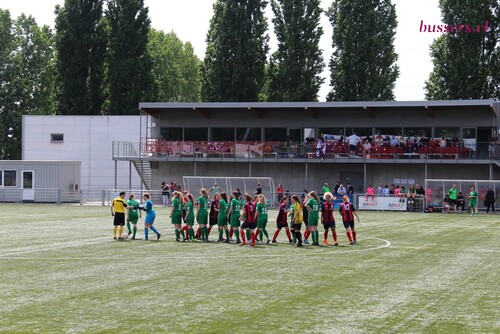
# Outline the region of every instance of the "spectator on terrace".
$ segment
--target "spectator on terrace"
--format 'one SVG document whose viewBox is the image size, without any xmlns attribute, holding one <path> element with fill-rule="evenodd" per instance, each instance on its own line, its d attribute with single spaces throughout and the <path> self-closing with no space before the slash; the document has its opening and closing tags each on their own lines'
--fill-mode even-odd
<svg viewBox="0 0 500 334">
<path fill-rule="evenodd" d="M 400 190 L 399 184 L 398 186 L 397 184 L 394 190 L 394 196 L 399 196 Z"/>
<path fill-rule="evenodd" d="M 356 154 L 357 148 L 357 146 L 361 139 L 358 135 L 357 137 L 356 131 L 355 133 L 354 131 L 352 135 L 348 137 L 348 139 L 350 150 L 350 154 L 352 155 Z"/>
<path fill-rule="evenodd" d="M 371 143 L 367 140 L 365 140 L 363 144 L 363 152 L 365 157 L 370 154 L 371 150 Z"/>
<path fill-rule="evenodd" d="M 349 194 L 353 195 L 354 193 L 354 189 L 351 183 L 349 181 L 347 189 L 347 193 L 349 196 Z"/>
<path fill-rule="evenodd" d="M 459 192 L 457 196 L 456 203 L 457 201 L 457 212 L 460 208 L 460 212 L 462 212 L 462 214 L 465 210 L 465 200 L 462 192 Z"/>
<path fill-rule="evenodd" d="M 390 139 L 390 146 L 395 147 L 398 145 L 399 141 L 395 135 L 391 135 L 393 136 Z"/>
<path fill-rule="evenodd" d="M 381 183 L 378 187 L 377 191 L 378 195 L 382 196 L 383 194 L 383 189 L 384 189 Z"/>
<path fill-rule="evenodd" d="M 340 184 L 338 190 L 337 188 L 337 192 L 338 194 L 344 196 L 342 195 L 346 195 L 347 191 L 345 187 L 344 188 L 343 184 Z"/>
<path fill-rule="evenodd" d="M 382 191 L 382 195 L 385 197 L 389 197 L 389 186 L 387 185 L 386 184 Z"/>
<path fill-rule="evenodd" d="M 336 181 L 336 183 L 334 187 L 334 193 L 336 194 L 338 193 L 338 189 L 340 186 L 340 181 Z"/>
<path fill-rule="evenodd" d="M 386 135 L 383 140 L 383 146 L 389 147 L 390 145 L 390 139 L 389 135 Z"/>
<path fill-rule="evenodd" d="M 448 194 L 446 194 L 444 200 L 443 198 L 442 207 L 442 211 L 445 212 L 445 210 L 449 213 L 451 213 L 452 203 L 451 205 L 451 200 Z"/>
<path fill-rule="evenodd" d="M 383 139 L 384 139 L 379 133 L 375 138 L 375 140 L 374 141 L 376 146 L 381 146 L 383 143 Z"/>
<path fill-rule="evenodd" d="M 421 186 L 417 184 L 416 189 L 416 194 L 419 196 L 423 196 L 421 197 L 425 196 L 425 189 Z"/>
<path fill-rule="evenodd" d="M 367 187 L 366 191 L 365 200 L 366 200 L 366 202 L 371 195 L 372 200 L 374 200 L 375 189 L 373 188 L 371 184 Z"/>
<path fill-rule="evenodd" d="M 395 185 L 393 184 L 392 183 L 389 189 L 389 195 L 391 195 L 391 196 L 395 194 Z"/>
<path fill-rule="evenodd" d="M 401 186 L 401 187 L 398 193 L 399 198 L 399 202 L 404 202 L 406 197 L 407 192 L 404 186 Z"/>
<path fill-rule="evenodd" d="M 443 136 L 439 142 L 439 146 L 442 148 L 446 147 L 447 146 L 447 142 L 444 136 Z"/>
</svg>

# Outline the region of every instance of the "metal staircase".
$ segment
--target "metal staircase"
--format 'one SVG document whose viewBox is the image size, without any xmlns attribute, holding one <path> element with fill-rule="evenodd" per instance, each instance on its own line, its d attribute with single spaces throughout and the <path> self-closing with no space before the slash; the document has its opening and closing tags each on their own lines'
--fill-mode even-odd
<svg viewBox="0 0 500 334">
<path fill-rule="evenodd" d="M 146 190 L 151 190 L 152 186 L 152 178 L 151 165 L 149 161 L 139 160 L 133 160 L 132 162 L 140 177 Z"/>
</svg>

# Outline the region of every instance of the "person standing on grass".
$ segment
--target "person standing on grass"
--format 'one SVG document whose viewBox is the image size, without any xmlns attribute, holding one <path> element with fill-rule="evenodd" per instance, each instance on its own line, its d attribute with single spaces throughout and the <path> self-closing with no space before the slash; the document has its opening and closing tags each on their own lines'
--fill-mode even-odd
<svg viewBox="0 0 500 334">
<path fill-rule="evenodd" d="M 222 192 L 217 195 L 218 199 L 218 208 L 214 209 L 218 212 L 217 222 L 219 235 L 218 242 L 223 242 L 223 234 L 225 231 L 226 237 L 225 243 L 229 243 L 230 241 L 229 236 L 227 215 L 228 211 L 228 202 L 226 193 Z"/>
<path fill-rule="evenodd" d="M 478 212 L 478 194 L 475 190 L 474 186 L 472 186 L 470 190 L 469 197 L 469 204 L 471 212 L 471 216 L 477 216 Z"/>
<path fill-rule="evenodd" d="M 208 194 L 206 188 L 200 189 L 197 208 L 196 219 L 199 225 L 200 232 L 200 236 L 202 241 L 208 241 L 208 231 L 207 227 L 208 219 Z"/>
<path fill-rule="evenodd" d="M 242 204 L 240 200 L 237 192 L 233 192 L 231 196 L 231 200 L 229 206 L 228 216 L 228 220 L 230 225 L 230 228 L 235 232 L 233 232 L 236 236 L 237 240 L 235 241 L 239 244 L 241 243 L 239 231 L 240 223 L 240 216 L 241 204 Z"/>
<path fill-rule="evenodd" d="M 157 240 L 159 240 L 161 236 L 161 235 L 157 229 L 153 226 L 155 218 L 156 218 L 156 213 L 153 209 L 153 202 L 151 201 L 150 194 L 146 192 L 146 193 L 143 194 L 143 200 L 145 201 L 142 209 L 146 212 L 146 214 L 144 226 L 144 240 L 148 240 L 149 229 L 151 229 L 157 236 Z"/>
<path fill-rule="evenodd" d="M 306 229 L 304 233 L 303 242 L 303 244 L 309 244 L 308 239 L 311 233 L 311 231 L 307 225 L 309 212 L 306 207 L 306 204 L 309 199 L 310 199 L 310 195 L 311 194 L 307 193 L 301 205 L 303 213 L 303 222 L 305 223 L 305 227 Z"/>
<path fill-rule="evenodd" d="M 111 214 L 114 218 L 113 227 L 114 240 L 122 240 L 123 228 L 125 224 L 125 210 L 127 210 L 127 204 L 124 198 L 127 193 L 123 191 L 119 193 L 119 196 L 113 199 L 111 207 Z M 117 236 L 117 229 L 118 231 L 118 239 Z"/>
<path fill-rule="evenodd" d="M 302 237 L 301 232 L 301 228 L 303 220 L 303 210 L 300 199 L 297 195 L 293 195 L 292 198 L 291 217 L 292 228 L 292 232 L 294 235 L 297 241 L 297 247 L 303 247 Z"/>
<path fill-rule="evenodd" d="M 161 185 L 161 191 L 163 203 L 164 206 L 167 206 L 169 203 L 169 198 L 170 194 L 169 191 L 170 189 L 168 183 L 164 182 L 162 182 Z"/>
<path fill-rule="evenodd" d="M 450 203 L 453 208 L 454 212 L 458 211 L 457 210 L 457 191 L 456 186 L 457 185 L 453 184 L 451 189 L 449 190 L 448 195 L 449 193 Z"/>
<path fill-rule="evenodd" d="M 484 203 L 486 207 L 486 213 L 489 213 L 490 207 L 491 207 L 493 215 L 495 212 L 495 195 L 494 191 L 490 188 L 489 188 L 486 193 Z"/>
<path fill-rule="evenodd" d="M 127 201 L 127 205 L 129 209 L 127 217 L 127 223 L 128 235 L 132 235 L 132 240 L 136 240 L 137 224 L 138 220 L 141 216 L 141 213 L 139 209 L 138 211 L 139 205 L 139 204 L 135 199 L 133 194 L 129 194 L 129 200 Z M 131 227 L 131 223 L 132 225 L 132 230 Z"/>
<path fill-rule="evenodd" d="M 187 230 L 187 234 L 185 240 L 194 240 L 194 229 L 193 231 L 194 219 L 195 215 L 194 214 L 194 199 L 192 194 L 188 193 L 186 197 L 187 198 L 186 209 L 185 222 L 188 228 Z"/>
<path fill-rule="evenodd" d="M 334 209 L 334 204 L 332 201 L 333 196 L 330 192 L 326 192 L 323 196 L 325 200 L 321 207 L 321 220 L 323 224 L 324 228 L 324 244 L 327 245 L 329 244 L 328 240 L 328 236 L 329 230 L 331 230 L 335 246 L 338 246 L 336 228 L 335 221 L 333 213 Z"/>
<path fill-rule="evenodd" d="M 317 228 L 318 224 L 319 214 L 318 216 L 320 201 L 318 195 L 314 190 L 309 193 L 309 199 L 306 204 L 306 207 L 308 211 L 308 218 L 307 225 L 309 229 L 312 236 L 313 241 L 312 246 L 319 246 L 319 233 Z"/>
<path fill-rule="evenodd" d="M 330 192 L 330 188 L 328 184 L 329 183 L 324 183 L 323 187 L 322 188 L 323 197 L 327 192 Z"/>
<path fill-rule="evenodd" d="M 170 214 L 171 221 L 174 226 L 175 230 L 175 237 L 178 242 L 185 239 L 184 231 L 181 226 L 182 222 L 182 211 L 183 203 L 182 194 L 179 190 L 173 193 L 172 208 Z M 180 238 L 182 234 L 182 239 Z"/>
<path fill-rule="evenodd" d="M 290 244 L 293 243 L 293 242 L 288 224 L 287 220 L 288 212 L 288 197 L 284 197 L 281 202 L 279 209 L 279 213 L 278 213 L 276 221 L 277 223 L 277 228 L 273 236 L 272 243 L 277 243 L 277 238 L 282 228 L 285 228 L 286 234 L 288 238 Z"/>
<path fill-rule="evenodd" d="M 282 201 L 283 197 L 284 189 L 282 185 L 280 184 L 279 184 L 276 190 L 277 194 L 278 203 L 280 203 Z"/>
<path fill-rule="evenodd" d="M 217 194 L 212 200 L 210 206 L 209 222 L 209 226 L 207 230 L 207 234 L 206 236 L 208 242 L 208 237 L 211 232 L 213 225 L 217 225 L 218 215 L 218 204 L 219 202 Z"/>
<path fill-rule="evenodd" d="M 346 230 L 346 235 L 351 245 L 356 244 L 356 234 L 354 220 L 356 216 L 358 224 L 360 221 L 358 214 L 357 216 L 356 210 L 353 204 L 349 202 L 349 197 L 345 195 L 342 199 L 343 199 L 343 203 L 340 205 L 339 212 L 342 216 L 343 224 Z"/>
<path fill-rule="evenodd" d="M 241 238 L 242 242 L 240 246 L 246 245 L 246 241 L 251 242 L 252 236 L 256 227 L 255 214 L 255 206 L 252 200 L 252 196 L 246 192 L 243 196 L 246 201 L 243 207 L 243 213 L 240 217 L 240 221 L 242 222 L 241 229 Z M 245 231 L 246 233 L 246 240 L 245 238 Z"/>
<path fill-rule="evenodd" d="M 255 244 L 257 237 L 262 230 L 267 239 L 267 243 L 270 243 L 269 235 L 266 229 L 268 218 L 268 207 L 265 196 L 261 193 L 257 198 L 257 202 L 255 215 L 255 219 L 257 222 L 257 228 L 252 236 L 252 241 L 250 246 L 255 246 Z M 260 240 L 262 241 L 262 236 Z"/>
</svg>

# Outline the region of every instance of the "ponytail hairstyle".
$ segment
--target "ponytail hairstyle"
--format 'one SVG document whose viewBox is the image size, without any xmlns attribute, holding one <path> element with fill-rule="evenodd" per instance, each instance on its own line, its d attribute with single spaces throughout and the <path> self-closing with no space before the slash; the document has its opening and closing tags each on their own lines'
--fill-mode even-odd
<svg viewBox="0 0 500 334">
<path fill-rule="evenodd" d="M 134 199 L 134 195 L 132 194 L 129 195 L 129 200 L 130 200 Z"/>
<path fill-rule="evenodd" d="M 252 196 L 250 194 L 246 193 L 243 195 L 243 196 L 247 202 L 251 202 L 252 200 Z"/>
<path fill-rule="evenodd" d="M 224 192 L 223 192 L 219 194 L 222 199 L 227 203 L 228 202 L 227 198 L 227 194 Z"/>
<path fill-rule="evenodd" d="M 187 196 L 188 200 L 193 203 L 194 203 L 194 199 L 192 194 L 190 193 L 188 193 Z"/>
<path fill-rule="evenodd" d="M 146 193 L 143 193 L 143 197 L 149 199 L 150 199 L 150 194 L 148 192 L 144 192 Z"/>
<path fill-rule="evenodd" d="M 208 193 L 206 189 L 205 188 L 201 188 L 200 190 L 200 194 L 204 197 L 208 199 L 209 195 L 208 197 Z"/>
<path fill-rule="evenodd" d="M 292 200 L 301 205 L 301 202 L 298 195 L 293 195 L 292 198 Z"/>
<path fill-rule="evenodd" d="M 311 196 L 319 203 L 320 203 L 319 197 L 316 191 L 312 191 L 308 194 Z"/>
<path fill-rule="evenodd" d="M 258 199 L 259 203 L 264 205 L 265 203 L 266 205 L 266 199 L 264 195 L 263 194 L 259 194 L 258 197 Z"/>
</svg>

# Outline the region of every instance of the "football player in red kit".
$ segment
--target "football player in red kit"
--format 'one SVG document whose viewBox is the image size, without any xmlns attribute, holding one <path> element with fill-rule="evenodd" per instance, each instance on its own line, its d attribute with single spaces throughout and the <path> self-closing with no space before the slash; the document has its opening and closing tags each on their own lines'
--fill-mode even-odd
<svg viewBox="0 0 500 334">
<path fill-rule="evenodd" d="M 356 210 L 353 204 L 349 202 L 349 198 L 346 194 L 343 197 L 343 202 L 339 208 L 339 212 L 341 215 L 343 220 L 343 224 L 346 230 L 346 234 L 349 241 L 351 245 L 356 244 L 356 232 L 354 226 L 354 217 L 356 217 L 359 224 L 360 219 L 356 212 Z"/>
<path fill-rule="evenodd" d="M 283 197 L 281 201 L 281 202 L 278 215 L 276 220 L 277 224 L 277 228 L 273 236 L 272 243 L 277 243 L 277 238 L 282 228 L 285 228 L 286 234 L 291 245 L 293 242 L 288 224 L 287 220 L 288 212 L 288 205 L 289 201 L 288 197 Z"/>
<path fill-rule="evenodd" d="M 336 225 L 333 213 L 334 209 L 334 204 L 332 201 L 333 197 L 330 192 L 326 192 L 323 196 L 324 200 L 325 200 L 321 206 L 321 221 L 324 227 L 324 244 L 327 245 L 329 244 L 328 240 L 328 236 L 329 230 L 331 230 L 335 246 L 338 246 L 336 229 Z"/>
</svg>

